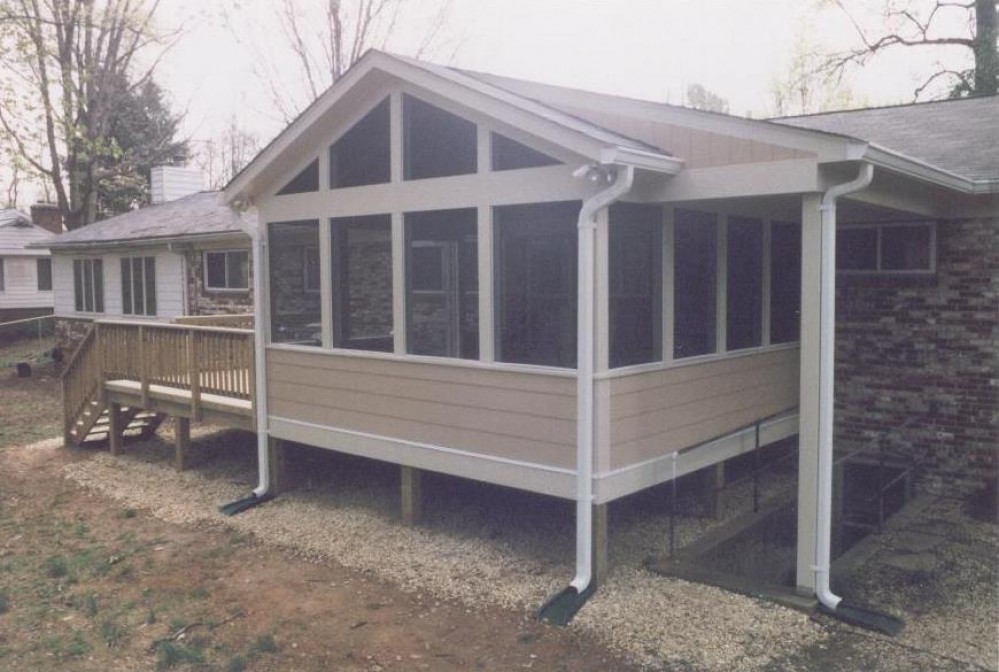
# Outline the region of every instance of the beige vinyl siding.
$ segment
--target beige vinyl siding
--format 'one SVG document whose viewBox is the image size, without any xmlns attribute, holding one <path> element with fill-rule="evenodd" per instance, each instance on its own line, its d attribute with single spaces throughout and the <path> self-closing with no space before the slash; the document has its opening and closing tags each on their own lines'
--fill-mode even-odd
<svg viewBox="0 0 999 672">
<path fill-rule="evenodd" d="M 748 355 L 614 378 L 611 382 L 610 416 L 611 469 L 615 469 L 663 455 L 715 438 L 761 418 L 784 410 L 798 403 L 798 348 L 787 349 Z"/>
<path fill-rule="evenodd" d="M 563 107 L 565 110 L 611 130 L 647 143 L 684 160 L 687 168 L 699 168 L 746 163 L 768 162 L 811 157 L 815 155 L 791 148 L 678 125 L 634 118 L 591 110 L 578 110 Z"/>
<path fill-rule="evenodd" d="M 405 441 L 427 444 L 495 457 L 559 467 L 574 467 L 575 451 L 575 380 L 567 377 L 385 359 L 269 348 L 267 353 L 268 407 L 269 416 Z"/>
</svg>

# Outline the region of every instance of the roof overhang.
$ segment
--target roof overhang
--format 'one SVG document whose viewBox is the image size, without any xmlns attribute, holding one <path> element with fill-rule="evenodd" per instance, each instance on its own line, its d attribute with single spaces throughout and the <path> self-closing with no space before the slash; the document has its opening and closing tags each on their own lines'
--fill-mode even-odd
<svg viewBox="0 0 999 672">
<path fill-rule="evenodd" d="M 976 180 L 942 169 L 920 160 L 889 150 L 871 142 L 862 158 L 875 166 L 916 179 L 968 194 L 986 194 L 999 192 L 999 178 Z"/>
<path fill-rule="evenodd" d="M 178 236 L 169 236 L 126 239 L 83 241 L 76 241 L 68 243 L 41 241 L 34 243 L 26 247 L 40 249 L 48 249 L 54 252 L 67 252 L 90 251 L 99 249 L 142 248 L 223 242 L 248 241 L 250 237 L 248 233 L 241 231 L 232 231 Z"/>
</svg>

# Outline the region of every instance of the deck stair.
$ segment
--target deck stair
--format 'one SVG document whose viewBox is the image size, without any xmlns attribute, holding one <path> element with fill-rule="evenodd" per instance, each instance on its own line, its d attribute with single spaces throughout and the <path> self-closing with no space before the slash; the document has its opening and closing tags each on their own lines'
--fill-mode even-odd
<svg viewBox="0 0 999 672">
<path fill-rule="evenodd" d="M 62 379 L 64 411 L 64 442 L 68 447 L 99 439 L 109 439 L 113 452 L 121 436 L 128 434 L 152 435 L 168 414 L 177 417 L 186 424 L 192 419 L 248 429 L 252 429 L 254 384 L 253 331 L 209 326 L 98 320 L 94 324 L 64 368 Z"/>
</svg>

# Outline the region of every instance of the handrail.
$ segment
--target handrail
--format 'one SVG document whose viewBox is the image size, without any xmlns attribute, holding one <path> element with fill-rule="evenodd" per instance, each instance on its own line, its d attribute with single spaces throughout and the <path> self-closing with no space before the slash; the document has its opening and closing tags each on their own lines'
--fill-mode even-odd
<svg viewBox="0 0 999 672">
<path fill-rule="evenodd" d="M 8 326 L 26 323 L 35 321 L 39 321 L 51 319 L 55 319 L 55 315 L 51 314 L 38 316 L 4 322 L 0 322 L 0 328 Z"/>
<path fill-rule="evenodd" d="M 230 333 L 244 335 L 248 333 L 253 333 L 253 329 L 243 329 L 228 327 L 219 327 L 172 323 L 152 321 L 131 320 L 105 319 L 93 320 L 97 324 L 104 324 L 152 328 L 156 329 L 173 330 L 185 330 L 194 329 L 205 332 Z"/>
<path fill-rule="evenodd" d="M 60 377 L 64 378 L 68 375 L 70 371 L 74 369 L 82 355 L 81 354 L 89 343 L 94 337 L 95 329 L 94 325 L 91 325 L 67 362 L 65 363 Z"/>
</svg>

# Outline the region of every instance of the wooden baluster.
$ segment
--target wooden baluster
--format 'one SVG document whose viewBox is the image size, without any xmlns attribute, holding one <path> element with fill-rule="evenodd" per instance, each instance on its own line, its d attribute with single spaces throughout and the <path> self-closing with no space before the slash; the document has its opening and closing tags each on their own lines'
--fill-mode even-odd
<svg viewBox="0 0 999 672">
<path fill-rule="evenodd" d="M 191 394 L 191 400 L 192 416 L 194 420 L 201 420 L 201 387 L 197 335 L 196 331 L 192 330 L 187 332 L 188 349 L 189 375 Z"/>
<path fill-rule="evenodd" d="M 146 358 L 145 326 L 138 326 L 138 344 L 139 372 L 142 406 L 148 409 L 149 405 L 149 383 L 148 366 Z"/>
</svg>

